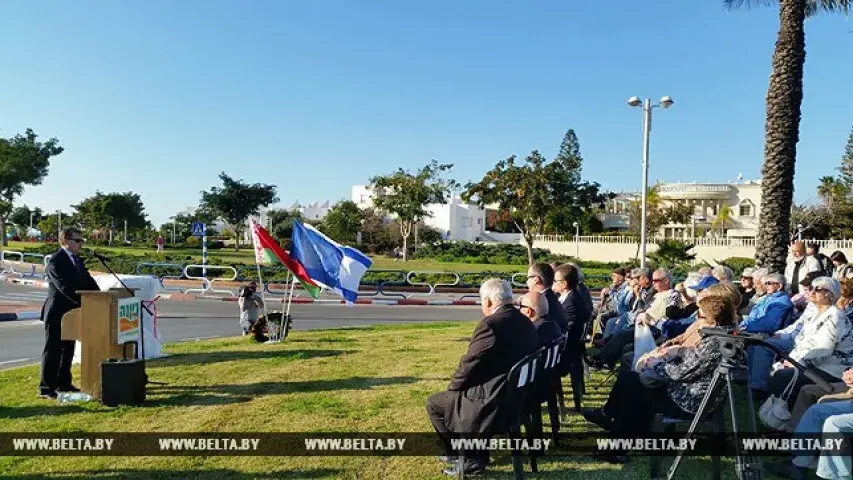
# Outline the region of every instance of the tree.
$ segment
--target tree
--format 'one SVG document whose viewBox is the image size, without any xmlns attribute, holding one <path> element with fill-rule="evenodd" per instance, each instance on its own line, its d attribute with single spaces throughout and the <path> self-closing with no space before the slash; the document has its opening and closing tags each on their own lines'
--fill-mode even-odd
<svg viewBox="0 0 853 480">
<path fill-rule="evenodd" d="M 399 226 L 403 242 L 403 261 L 408 259 L 408 239 L 411 234 L 416 223 L 429 216 L 427 205 L 437 203 L 444 204 L 452 191 L 458 186 L 454 180 L 443 178 L 443 174 L 452 168 L 453 164 L 439 164 L 435 159 L 413 174 L 401 168 L 396 172 L 382 176 L 376 176 L 371 179 L 369 187 L 374 195 L 373 203 L 378 210 L 395 216 Z"/>
<path fill-rule="evenodd" d="M 258 215 L 260 207 L 266 207 L 278 201 L 276 194 L 276 186 L 258 183 L 248 184 L 230 177 L 223 171 L 218 177 L 223 182 L 223 187 L 214 187 L 209 191 L 201 191 L 201 209 L 225 220 L 232 228 L 236 235 L 235 251 L 239 249 L 240 241 L 247 226 L 246 222 L 251 215 Z"/>
<path fill-rule="evenodd" d="M 41 233 L 44 240 L 49 240 L 58 241 L 58 237 L 60 226 L 58 215 L 54 212 L 41 218 L 36 227 Z M 61 218 L 61 228 L 73 227 L 81 227 L 79 220 L 72 214 L 65 212 L 60 212 Z"/>
<path fill-rule="evenodd" d="M 652 237 L 656 235 L 660 228 L 668 224 L 685 224 L 690 222 L 693 212 L 693 208 L 686 204 L 676 203 L 665 205 L 659 194 L 659 184 L 648 188 L 647 197 L 646 233 L 648 237 Z M 642 228 L 642 224 L 641 220 L 642 210 L 641 199 L 631 202 L 629 209 L 629 231 L 639 236 Z"/>
<path fill-rule="evenodd" d="M 216 216 L 201 209 L 197 209 L 191 214 L 184 212 L 171 216 L 172 222 L 164 223 L 160 228 L 160 233 L 169 239 L 174 228 L 176 238 L 182 241 L 192 236 L 192 224 L 195 222 L 201 222 L 206 224 L 207 236 L 216 236 L 217 232 L 212 228 L 211 224 L 216 221 Z"/>
<path fill-rule="evenodd" d="M 841 165 L 838 169 L 841 174 L 841 181 L 848 191 L 848 193 L 853 192 L 853 128 L 851 128 L 851 132 L 848 139 L 845 149 L 845 153 L 842 157 Z"/>
<path fill-rule="evenodd" d="M 476 183 L 468 183 L 462 197 L 466 201 L 474 201 L 482 207 L 488 204 L 497 204 L 500 211 L 509 212 L 513 223 L 522 235 L 527 246 L 529 263 L 534 263 L 533 248 L 535 235 L 543 234 L 550 209 L 556 205 L 557 193 L 551 189 L 555 182 L 553 176 L 555 169 L 551 169 L 539 152 L 534 150 L 525 160 L 524 165 L 517 165 L 515 155 L 497 163 L 493 169 L 487 172 L 481 181 Z"/>
<path fill-rule="evenodd" d="M 358 234 L 361 230 L 361 224 L 364 218 L 364 214 L 353 201 L 346 200 L 336 204 L 329 211 L 325 217 L 323 222 L 324 228 L 324 233 L 339 243 L 354 245 L 357 241 Z"/>
<path fill-rule="evenodd" d="M 824 176 L 819 179 L 819 184 L 817 192 L 826 207 L 827 207 L 831 213 L 837 205 L 845 200 L 845 198 L 849 192 L 847 187 L 842 180 L 831 176 Z"/>
<path fill-rule="evenodd" d="M 579 141 L 574 131 L 569 129 L 562 140 L 559 152 L 552 163 L 548 165 L 551 189 L 554 194 L 554 202 L 548 212 L 545 228 L 545 233 L 553 233 L 557 234 L 576 231 L 573 226 L 576 221 L 584 232 L 600 232 L 604 227 L 595 214 L 595 207 L 600 206 L 607 197 L 599 191 L 600 185 L 594 182 L 583 182 L 581 176 L 583 159 L 581 155 Z"/>
<path fill-rule="evenodd" d="M 39 207 L 31 210 L 28 206 L 25 205 L 16 207 L 10 215 L 9 220 L 20 228 L 26 229 L 30 227 L 30 222 L 34 226 L 38 224 L 43 216 L 43 212 Z"/>
<path fill-rule="evenodd" d="M 803 75 L 805 59 L 805 36 L 804 25 L 806 17 L 821 11 L 838 11 L 847 13 L 853 9 L 853 0 L 777 0 L 779 7 L 779 29 L 773 57 L 773 65 L 768 87 L 765 130 L 765 157 L 762 172 L 762 203 L 756 249 L 757 263 L 773 272 L 784 271 L 788 253 L 788 239 L 787 232 L 793 200 L 793 186 L 803 93 Z M 723 0 L 728 8 L 771 3 L 766 0 Z"/>
<path fill-rule="evenodd" d="M 150 223 L 144 210 L 144 205 L 139 194 L 131 192 L 105 194 L 97 190 L 95 195 L 86 198 L 78 204 L 73 206 L 77 212 L 76 216 L 88 229 L 93 230 L 109 231 L 109 244 L 113 245 L 114 232 L 117 227 L 123 227 L 126 221 L 129 232 L 150 229 Z"/>
<path fill-rule="evenodd" d="M 289 249 L 292 236 L 294 220 L 303 220 L 301 212 L 297 210 L 282 210 L 271 210 L 266 213 L 268 217 L 271 225 L 271 235 L 275 238 L 287 249 Z"/>
<path fill-rule="evenodd" d="M 7 218 L 12 212 L 12 207 L 15 197 L 21 194 L 27 185 L 39 185 L 48 172 L 50 159 L 61 154 L 65 149 L 59 145 L 58 139 L 52 138 L 45 142 L 36 141 L 38 137 L 29 127 L 23 136 L 19 134 L 9 139 L 0 138 L 0 245 L 7 246 L 6 229 Z"/>
<path fill-rule="evenodd" d="M 725 237 L 725 232 L 728 221 L 730 220 L 733 214 L 732 208 L 728 205 L 723 205 L 720 210 L 717 214 L 715 219 L 711 227 L 720 227 L 720 238 Z"/>
<path fill-rule="evenodd" d="M 695 259 L 696 255 L 690 252 L 695 246 L 675 239 L 667 239 L 658 243 L 658 249 L 648 255 L 650 261 L 659 267 L 675 268 Z"/>
</svg>

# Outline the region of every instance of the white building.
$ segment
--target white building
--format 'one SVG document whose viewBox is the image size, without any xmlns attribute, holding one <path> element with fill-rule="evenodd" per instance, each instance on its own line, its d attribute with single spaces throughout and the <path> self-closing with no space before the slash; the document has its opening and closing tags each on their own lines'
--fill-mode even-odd
<svg viewBox="0 0 853 480">
<path fill-rule="evenodd" d="M 453 195 L 446 204 L 429 204 L 426 208 L 432 215 L 424 219 L 424 224 L 441 232 L 444 238 L 450 240 L 475 241 L 495 241 L 486 230 L 486 209 L 465 202 L 457 195 Z M 373 192 L 365 186 L 361 185 L 352 186 L 352 200 L 360 209 L 373 208 Z"/>
<path fill-rule="evenodd" d="M 670 224 L 663 226 L 657 234 L 668 238 L 691 238 L 703 236 L 712 236 L 728 238 L 755 238 L 758 230 L 758 220 L 761 204 L 761 181 L 740 181 L 736 182 L 722 183 L 664 183 L 659 185 L 658 193 L 664 205 L 683 204 L 692 207 L 693 213 L 690 224 Z M 608 201 L 601 219 L 605 228 L 621 230 L 630 228 L 629 213 L 631 202 L 639 200 L 640 195 L 636 193 L 627 194 L 623 193 Z"/>
<path fill-rule="evenodd" d="M 331 208 L 330 202 L 328 200 L 321 203 L 319 202 L 311 203 L 307 205 L 301 205 L 298 201 L 292 204 L 286 210 L 293 211 L 299 211 L 304 219 L 314 221 L 318 221 L 323 220 Z"/>
</svg>

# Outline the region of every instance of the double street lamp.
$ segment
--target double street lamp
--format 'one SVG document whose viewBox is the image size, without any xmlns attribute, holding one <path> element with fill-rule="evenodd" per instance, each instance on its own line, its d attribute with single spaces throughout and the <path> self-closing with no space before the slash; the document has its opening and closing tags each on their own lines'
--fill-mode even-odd
<svg viewBox="0 0 853 480">
<path fill-rule="evenodd" d="M 641 241 L 640 258 L 641 268 L 645 268 L 646 264 L 647 228 L 647 204 L 649 144 L 651 127 L 652 109 L 658 107 L 666 109 L 670 108 L 674 103 L 671 97 L 667 96 L 662 97 L 657 105 L 652 105 L 651 100 L 648 98 L 641 102 L 640 98 L 635 96 L 630 98 L 627 103 L 632 107 L 641 107 L 644 113 L 643 130 L 643 137 L 644 141 L 643 150 L 643 159 L 642 164 L 643 170 L 642 177 L 641 206 Z"/>
</svg>

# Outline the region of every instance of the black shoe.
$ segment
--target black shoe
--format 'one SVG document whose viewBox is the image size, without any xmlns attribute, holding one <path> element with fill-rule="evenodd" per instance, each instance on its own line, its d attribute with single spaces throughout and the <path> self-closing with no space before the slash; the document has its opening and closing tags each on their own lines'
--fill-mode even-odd
<svg viewBox="0 0 853 480">
<path fill-rule="evenodd" d="M 70 385 L 66 387 L 60 387 L 56 390 L 59 392 L 69 392 L 73 393 L 82 391 L 80 389 L 72 385 Z"/>
<path fill-rule="evenodd" d="M 37 394 L 37 398 L 45 399 L 54 400 L 58 399 L 58 395 L 56 391 L 51 391 L 49 392 L 44 392 Z"/>
<path fill-rule="evenodd" d="M 594 424 L 598 426 L 607 431 L 611 430 L 612 423 L 612 419 L 605 414 L 601 409 L 584 409 L 582 412 L 583 417 L 589 422 Z"/>
<path fill-rule="evenodd" d="M 451 464 L 455 463 L 458 459 L 458 456 L 452 455 L 444 455 L 436 457 L 439 461 L 447 464 Z"/>
<path fill-rule="evenodd" d="M 809 470 L 805 468 L 795 466 L 789 461 L 785 462 L 768 462 L 763 465 L 767 471 L 775 475 L 785 478 L 797 480 L 802 480 L 806 479 Z"/>
<path fill-rule="evenodd" d="M 483 472 L 487 467 L 490 461 L 477 458 L 466 458 L 464 465 L 464 475 L 475 475 Z M 444 474 L 448 476 L 458 476 L 458 464 L 455 463 L 444 470 Z"/>
</svg>

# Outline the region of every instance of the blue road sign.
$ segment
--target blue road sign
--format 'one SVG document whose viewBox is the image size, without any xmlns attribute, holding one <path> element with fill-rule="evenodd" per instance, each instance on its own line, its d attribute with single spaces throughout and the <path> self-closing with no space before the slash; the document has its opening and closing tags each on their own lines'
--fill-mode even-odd
<svg viewBox="0 0 853 480">
<path fill-rule="evenodd" d="M 206 230 L 205 225 L 203 222 L 193 222 L 192 227 L 192 235 L 196 237 L 200 237 L 204 236 Z"/>
</svg>

